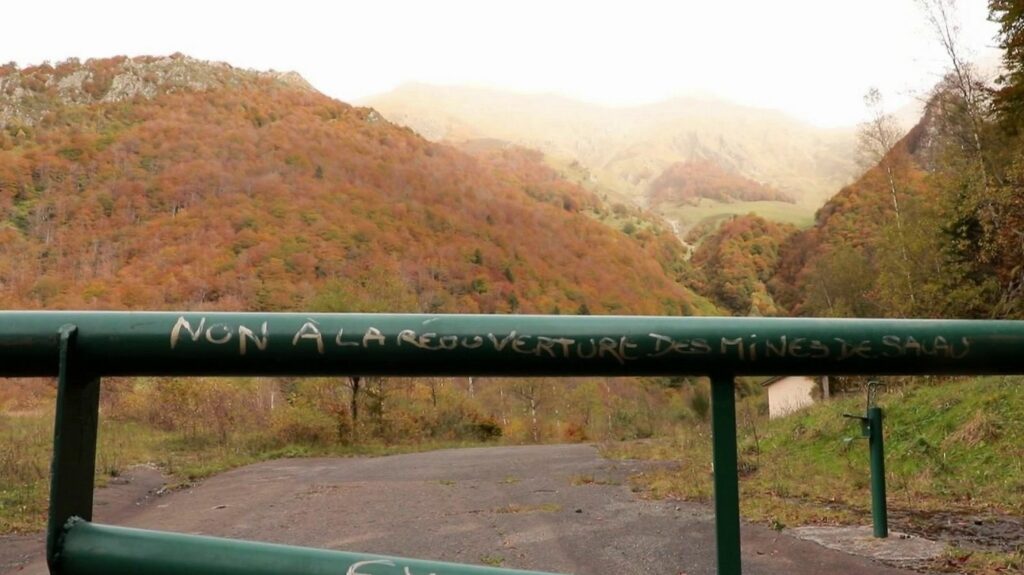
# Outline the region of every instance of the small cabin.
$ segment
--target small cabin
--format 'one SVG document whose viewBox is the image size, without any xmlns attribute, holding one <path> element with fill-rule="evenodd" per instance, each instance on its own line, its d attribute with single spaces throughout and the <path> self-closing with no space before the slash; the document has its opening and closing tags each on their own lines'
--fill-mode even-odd
<svg viewBox="0 0 1024 575">
<path fill-rule="evenodd" d="M 777 376 L 764 381 L 761 385 L 766 389 L 768 396 L 769 418 L 773 419 L 781 417 L 808 406 L 821 399 L 829 399 L 829 384 L 827 376 L 816 377 L 808 376 Z"/>
</svg>

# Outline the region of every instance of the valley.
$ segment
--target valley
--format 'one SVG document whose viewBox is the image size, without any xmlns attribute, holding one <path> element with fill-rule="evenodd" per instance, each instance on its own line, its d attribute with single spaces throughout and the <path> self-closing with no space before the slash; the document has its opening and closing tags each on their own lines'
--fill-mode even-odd
<svg viewBox="0 0 1024 575">
<path fill-rule="evenodd" d="M 636 108 L 610 108 L 548 95 L 519 94 L 476 88 L 412 84 L 364 100 L 392 121 L 408 126 L 430 140 L 452 142 L 488 138 L 542 150 L 564 176 L 612 201 L 642 206 L 676 223 L 680 237 L 700 223 L 721 214 L 742 215 L 750 212 L 808 226 L 811 215 L 831 194 L 854 177 L 855 130 L 817 129 L 772 111 L 752 109 L 709 98 L 681 98 Z M 658 181 L 685 163 L 709 166 L 715 176 L 705 175 L 693 185 L 704 190 L 714 189 L 713 179 L 733 178 L 776 188 L 790 202 L 762 204 L 760 198 L 704 198 L 701 210 L 693 210 L 685 197 L 652 202 L 649 197 Z"/>
</svg>

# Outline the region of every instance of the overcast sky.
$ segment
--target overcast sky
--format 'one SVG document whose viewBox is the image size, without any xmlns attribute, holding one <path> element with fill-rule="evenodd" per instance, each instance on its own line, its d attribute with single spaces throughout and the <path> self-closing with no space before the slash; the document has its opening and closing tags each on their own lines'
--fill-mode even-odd
<svg viewBox="0 0 1024 575">
<path fill-rule="evenodd" d="M 296 0 L 281 3 L 179 0 L 169 3 L 94 1 L 57 2 L 34 0 L 4 3 L 0 39 L 0 60 L 26 64 L 117 55 L 162 55 L 178 52 L 249 68 L 297 71 L 324 93 L 350 103 L 409 81 L 498 87 L 523 92 L 550 92 L 608 105 L 633 105 L 695 92 L 714 94 L 739 103 L 778 109 L 820 126 L 856 124 L 863 115 L 862 95 L 872 84 L 882 89 L 890 108 L 896 108 L 925 93 L 942 74 L 946 61 L 915 0 L 702 0 L 597 2 L 546 0 L 458 0 L 337 2 Z M 976 59 L 995 61 L 994 25 L 988 22 L 985 0 L 961 0 L 959 10 L 963 43 Z"/>
</svg>

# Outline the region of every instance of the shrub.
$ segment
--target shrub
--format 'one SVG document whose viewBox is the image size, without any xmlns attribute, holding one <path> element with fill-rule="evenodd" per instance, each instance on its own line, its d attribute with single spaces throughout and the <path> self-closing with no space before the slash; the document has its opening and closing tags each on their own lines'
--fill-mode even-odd
<svg viewBox="0 0 1024 575">
<path fill-rule="evenodd" d="M 283 443 L 314 443 L 325 444 L 336 440 L 338 426 L 336 420 L 328 414 L 315 408 L 303 401 L 298 401 L 291 405 L 275 410 L 271 418 L 271 427 L 274 437 Z"/>
</svg>

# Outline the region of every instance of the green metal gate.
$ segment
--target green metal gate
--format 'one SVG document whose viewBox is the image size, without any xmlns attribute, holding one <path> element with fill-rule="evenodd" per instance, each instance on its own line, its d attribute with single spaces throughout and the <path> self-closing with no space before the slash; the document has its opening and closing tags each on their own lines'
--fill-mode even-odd
<svg viewBox="0 0 1024 575">
<path fill-rule="evenodd" d="M 721 574 L 741 573 L 734 381 L 736 375 L 803 375 L 1024 374 L 1024 322 L 1002 321 L 816 319 L 378 314 L 305 314 L 117 312 L 0 312 L 0 376 L 57 376 L 58 390 L 46 559 L 53 574 L 105 573 L 311 573 L 387 575 L 526 573 L 518 571 L 338 552 L 98 525 L 91 522 L 100 379 L 105 376 L 377 375 L 580 376 L 704 375 L 711 377 L 714 477 L 718 569 Z"/>
</svg>

